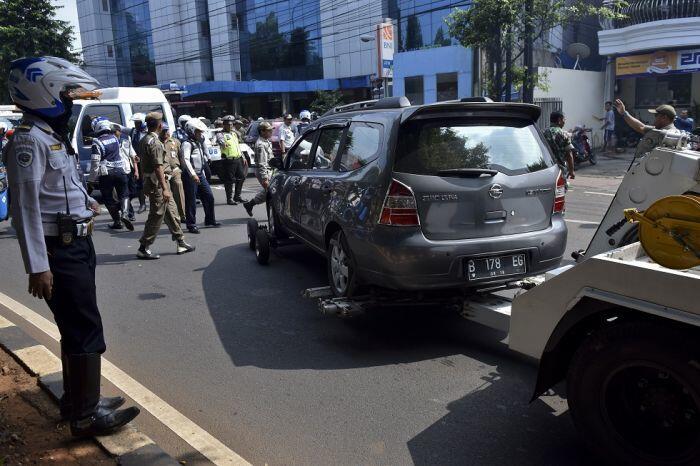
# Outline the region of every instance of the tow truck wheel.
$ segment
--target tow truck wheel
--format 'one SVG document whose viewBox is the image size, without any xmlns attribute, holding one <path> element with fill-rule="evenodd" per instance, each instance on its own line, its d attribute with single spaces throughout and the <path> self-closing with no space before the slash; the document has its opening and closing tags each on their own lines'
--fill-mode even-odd
<svg viewBox="0 0 700 466">
<path fill-rule="evenodd" d="M 255 219 L 249 219 L 247 223 L 247 227 L 248 245 L 251 250 L 256 250 L 256 235 L 259 228 L 258 223 Z"/>
<path fill-rule="evenodd" d="M 328 278 L 331 290 L 336 297 L 352 297 L 357 290 L 357 286 L 354 263 L 350 249 L 342 231 L 336 231 L 332 236 L 328 246 L 327 255 L 327 260 Z"/>
<path fill-rule="evenodd" d="M 270 251 L 270 241 L 269 236 L 267 231 L 260 229 L 256 232 L 255 241 L 255 248 L 256 256 L 257 260 L 260 265 L 266 265 L 269 263 Z"/>
<path fill-rule="evenodd" d="M 613 464 L 646 465 L 700 465 L 700 369 L 697 339 L 679 330 L 656 323 L 633 322 L 620 324 L 598 331 L 587 338 L 575 353 L 567 377 L 567 397 L 573 421 L 593 451 Z"/>
</svg>

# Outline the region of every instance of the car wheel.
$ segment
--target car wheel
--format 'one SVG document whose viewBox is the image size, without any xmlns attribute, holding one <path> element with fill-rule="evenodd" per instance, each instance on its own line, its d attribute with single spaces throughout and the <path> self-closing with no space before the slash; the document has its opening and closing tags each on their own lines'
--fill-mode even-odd
<svg viewBox="0 0 700 466">
<path fill-rule="evenodd" d="M 256 250 L 256 235 L 258 231 L 259 227 L 258 226 L 258 222 L 254 219 L 249 219 L 247 223 L 247 228 L 248 244 L 251 250 Z"/>
<path fill-rule="evenodd" d="M 328 278 L 331 290 L 336 297 L 350 297 L 354 295 L 357 290 L 357 285 L 354 261 L 349 247 L 342 231 L 337 231 L 333 235 L 329 243 L 327 253 L 327 260 Z"/>
<path fill-rule="evenodd" d="M 616 325 L 596 332 L 588 337 L 576 352 L 570 365 L 567 380 L 567 398 L 574 423 L 594 452 L 614 464 L 645 465 L 700 465 L 700 370 L 697 365 L 697 343 L 688 333 L 651 322 L 630 322 Z"/>
<path fill-rule="evenodd" d="M 267 231 L 259 229 L 255 236 L 255 248 L 256 256 L 257 260 L 260 265 L 266 265 L 269 263 L 270 253 L 270 239 Z"/>
</svg>

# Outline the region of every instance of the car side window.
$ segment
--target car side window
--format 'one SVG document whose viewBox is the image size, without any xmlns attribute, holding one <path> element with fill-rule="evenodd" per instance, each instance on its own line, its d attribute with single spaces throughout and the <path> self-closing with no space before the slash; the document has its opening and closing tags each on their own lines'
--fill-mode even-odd
<svg viewBox="0 0 700 466">
<path fill-rule="evenodd" d="M 92 129 L 91 124 L 94 119 L 98 117 L 106 117 L 110 122 L 124 125 L 124 123 L 120 109 L 118 105 L 94 105 L 86 107 L 84 114 L 83 114 L 80 126 L 83 145 L 88 146 L 92 143 L 93 132 Z"/>
<path fill-rule="evenodd" d="M 344 127 L 329 127 L 331 128 L 322 129 L 318 141 L 313 164 L 313 169 L 318 170 L 328 170 L 332 168 L 335 159 L 338 154 L 343 133 L 345 129 Z"/>
<path fill-rule="evenodd" d="M 378 157 L 383 127 L 379 124 L 359 122 L 353 122 L 350 126 L 346 136 L 346 140 L 340 161 L 339 170 L 344 172 L 356 170 L 366 165 Z"/>
<path fill-rule="evenodd" d="M 156 103 L 146 103 L 144 104 L 131 104 L 132 114 L 141 113 L 147 114 L 151 112 L 159 112 L 163 114 L 164 112 L 162 104 Z"/>
<path fill-rule="evenodd" d="M 287 155 L 286 167 L 291 170 L 308 169 L 310 164 L 314 139 L 316 135 L 315 131 L 307 133 L 299 142 Z"/>
</svg>

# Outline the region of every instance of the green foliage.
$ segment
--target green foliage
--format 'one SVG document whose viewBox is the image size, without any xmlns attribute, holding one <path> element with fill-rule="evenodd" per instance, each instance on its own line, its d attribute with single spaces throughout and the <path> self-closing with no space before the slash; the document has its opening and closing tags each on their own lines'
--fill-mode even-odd
<svg viewBox="0 0 700 466">
<path fill-rule="evenodd" d="M 7 80 L 10 62 L 15 59 L 27 56 L 38 56 L 49 55 L 64 58 L 77 63 L 80 56 L 71 50 L 74 30 L 67 22 L 55 19 L 56 8 L 50 0 L 0 0 L 0 103 L 11 103 L 7 87 Z"/>
<path fill-rule="evenodd" d="M 583 0 L 568 1 L 562 0 L 475 0 L 469 9 L 455 9 L 446 20 L 449 34 L 465 47 L 482 50 L 486 54 L 487 63 L 485 69 L 485 86 L 489 95 L 496 100 L 501 100 L 501 95 L 508 90 L 498 84 L 506 81 L 502 77 L 510 77 L 516 89 L 521 88 L 527 80 L 536 84 L 546 80 L 535 76 L 534 70 L 520 69 L 513 65 L 523 55 L 525 39 L 530 35 L 534 39 L 543 38 L 548 31 L 557 26 L 563 26 L 585 17 L 596 16 L 617 20 L 623 16 L 619 12 L 626 2 L 621 0 L 615 0 L 612 5 L 597 7 Z M 503 65 L 507 49 L 511 50 L 512 60 L 503 67 L 502 75 L 496 75 Z"/>
<path fill-rule="evenodd" d="M 317 91 L 314 99 L 310 105 L 310 110 L 319 114 L 320 115 L 335 107 L 344 104 L 344 98 L 341 92 L 337 90 L 332 90 L 330 91 Z"/>
<path fill-rule="evenodd" d="M 406 35 L 404 45 L 404 50 L 413 50 L 420 49 L 424 46 L 422 33 L 419 21 L 417 16 L 412 15 L 407 18 Z"/>
</svg>

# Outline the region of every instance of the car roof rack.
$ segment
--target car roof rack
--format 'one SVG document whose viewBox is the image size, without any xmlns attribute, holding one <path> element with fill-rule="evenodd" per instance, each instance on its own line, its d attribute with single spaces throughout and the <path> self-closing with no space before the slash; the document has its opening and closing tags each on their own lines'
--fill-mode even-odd
<svg viewBox="0 0 700 466">
<path fill-rule="evenodd" d="M 411 106 L 410 101 L 404 96 L 398 96 L 396 97 L 388 97 L 380 99 L 370 100 L 352 103 L 335 107 L 327 112 L 325 115 L 340 113 L 365 109 L 392 109 L 403 108 Z"/>
</svg>

